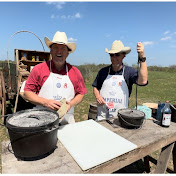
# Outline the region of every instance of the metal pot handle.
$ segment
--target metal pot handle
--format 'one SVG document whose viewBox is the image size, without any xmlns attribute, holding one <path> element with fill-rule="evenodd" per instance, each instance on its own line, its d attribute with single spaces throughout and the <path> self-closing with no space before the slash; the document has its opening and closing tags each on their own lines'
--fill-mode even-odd
<svg viewBox="0 0 176 176">
<path fill-rule="evenodd" d="M 60 124 L 56 125 L 54 125 L 54 126 L 48 129 L 44 130 L 44 133 L 48 133 L 52 131 L 57 130 L 60 128 Z"/>
<path fill-rule="evenodd" d="M 123 121 L 129 125 L 136 127 L 139 127 L 139 125 L 135 125 L 126 121 L 119 113 L 118 116 L 120 116 L 120 117 Z M 141 129 L 142 127 L 145 123 L 146 121 L 145 116 L 143 122 L 140 127 Z"/>
<path fill-rule="evenodd" d="M 12 114 L 8 114 L 4 115 L 0 115 L 0 119 L 2 116 L 2 120 L 4 116 L 3 125 L 1 122 L 0 124 L 1 126 L 5 126 L 6 128 L 6 120 L 9 115 L 10 115 Z"/>
</svg>

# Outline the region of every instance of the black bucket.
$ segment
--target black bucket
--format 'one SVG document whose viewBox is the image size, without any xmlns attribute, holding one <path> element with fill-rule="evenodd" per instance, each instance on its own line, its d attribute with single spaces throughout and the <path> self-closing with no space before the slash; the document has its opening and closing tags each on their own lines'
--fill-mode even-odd
<svg viewBox="0 0 176 176">
<path fill-rule="evenodd" d="M 89 112 L 88 116 L 88 120 L 91 119 L 96 120 L 97 116 L 97 102 L 92 102 L 94 103 L 90 103 Z"/>
<path fill-rule="evenodd" d="M 145 113 L 141 111 L 138 110 L 125 108 L 126 109 L 120 109 L 118 112 L 119 121 L 121 126 L 122 127 L 130 129 L 139 128 L 142 126 L 145 116 Z"/>
<path fill-rule="evenodd" d="M 45 109 L 32 109 L 28 110 L 23 110 L 13 114 L 9 116 L 6 120 L 6 127 L 7 127 L 10 138 L 11 143 L 14 155 L 18 158 L 24 160 L 29 160 L 33 158 L 39 158 L 43 156 L 51 153 L 56 148 L 57 142 L 57 131 L 59 124 L 59 118 L 58 114 L 54 111 L 49 110 Z"/>
</svg>

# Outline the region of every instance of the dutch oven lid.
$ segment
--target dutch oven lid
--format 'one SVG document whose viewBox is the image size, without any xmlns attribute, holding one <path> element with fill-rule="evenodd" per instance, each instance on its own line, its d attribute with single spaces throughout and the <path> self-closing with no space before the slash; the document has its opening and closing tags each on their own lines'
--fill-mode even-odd
<svg viewBox="0 0 176 176">
<path fill-rule="evenodd" d="M 130 118 L 134 118 L 139 119 L 140 118 L 144 118 L 145 116 L 144 112 L 138 110 L 125 108 L 126 109 L 121 109 L 118 111 L 118 115 L 119 114 L 123 117 Z"/>
<path fill-rule="evenodd" d="M 19 112 L 13 114 L 8 118 L 7 119 L 7 124 L 17 127 L 36 127 L 47 126 L 48 124 L 52 124 L 54 122 L 59 118 L 58 114 L 53 111 L 45 109 L 30 109 L 28 110 L 19 111 Z"/>
</svg>

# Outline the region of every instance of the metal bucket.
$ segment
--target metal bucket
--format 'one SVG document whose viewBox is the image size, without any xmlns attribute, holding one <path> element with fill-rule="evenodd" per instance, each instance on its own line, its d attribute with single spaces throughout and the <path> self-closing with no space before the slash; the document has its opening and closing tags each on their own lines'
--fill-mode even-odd
<svg viewBox="0 0 176 176">
<path fill-rule="evenodd" d="M 29 159 L 38 157 L 39 158 L 43 155 L 45 155 L 51 153 L 56 148 L 57 142 L 57 130 L 59 126 L 59 118 L 58 114 L 54 111 L 43 109 L 37 110 L 39 109 L 29 109 L 31 110 L 26 110 L 20 111 L 9 116 L 6 120 L 6 127 L 7 127 L 10 138 L 11 143 L 14 154 L 17 158 L 24 160 L 29 160 Z"/>
<path fill-rule="evenodd" d="M 96 120 L 97 116 L 97 102 L 92 102 L 94 103 L 90 103 L 89 111 L 88 115 L 88 119 L 91 119 Z"/>
<path fill-rule="evenodd" d="M 118 115 L 120 124 L 122 127 L 131 129 L 134 128 L 138 128 L 142 126 L 145 116 L 145 113 L 141 111 L 138 110 L 125 108 L 126 109 L 121 109 L 118 111 Z"/>
</svg>

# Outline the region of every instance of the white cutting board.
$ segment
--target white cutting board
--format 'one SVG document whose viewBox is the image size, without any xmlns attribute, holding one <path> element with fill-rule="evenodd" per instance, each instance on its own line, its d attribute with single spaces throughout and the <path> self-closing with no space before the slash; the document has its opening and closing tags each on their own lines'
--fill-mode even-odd
<svg viewBox="0 0 176 176">
<path fill-rule="evenodd" d="M 61 127 L 58 131 L 58 138 L 67 150 L 77 163 L 82 169 L 82 170 L 86 170 L 103 163 L 121 155 L 134 149 L 138 146 L 134 144 L 104 127 L 93 120 L 85 120 L 87 121 L 78 122 L 73 124 L 69 124 Z"/>
</svg>

